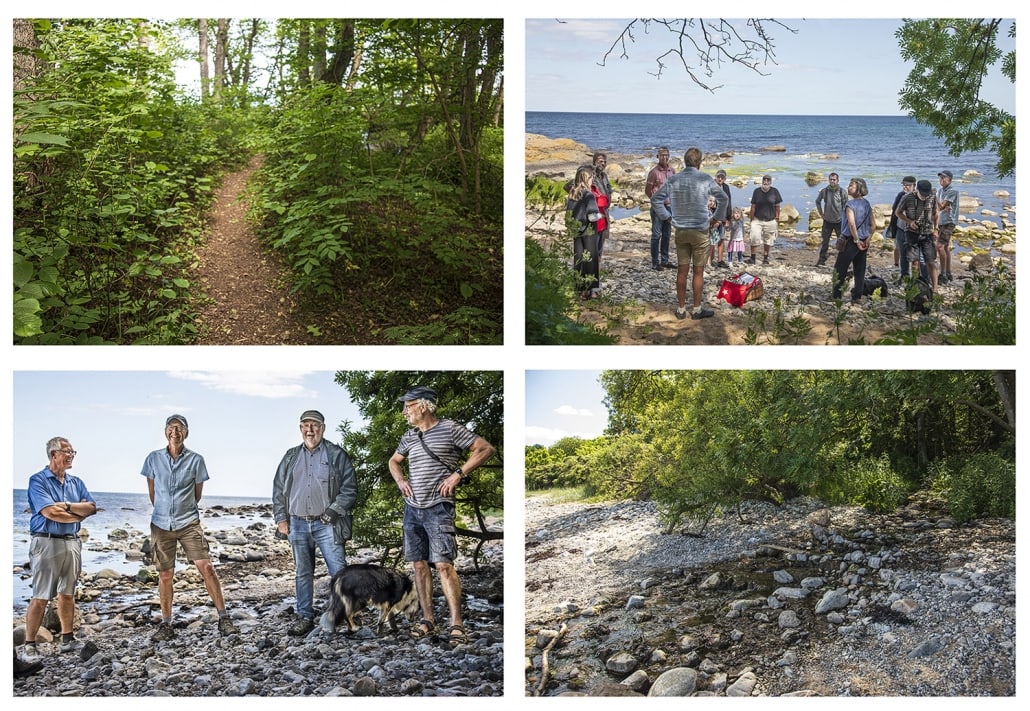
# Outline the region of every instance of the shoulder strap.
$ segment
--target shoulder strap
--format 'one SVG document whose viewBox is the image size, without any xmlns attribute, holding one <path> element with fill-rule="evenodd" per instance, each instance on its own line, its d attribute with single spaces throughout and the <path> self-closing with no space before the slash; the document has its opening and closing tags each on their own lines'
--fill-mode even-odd
<svg viewBox="0 0 1030 711">
<path fill-rule="evenodd" d="M 453 471 L 456 467 L 448 464 L 445 462 L 435 453 L 428 447 L 424 440 L 423 434 L 421 430 L 416 428 L 415 431 L 418 438 L 419 442 L 424 450 L 430 457 L 443 466 L 449 471 Z"/>
</svg>

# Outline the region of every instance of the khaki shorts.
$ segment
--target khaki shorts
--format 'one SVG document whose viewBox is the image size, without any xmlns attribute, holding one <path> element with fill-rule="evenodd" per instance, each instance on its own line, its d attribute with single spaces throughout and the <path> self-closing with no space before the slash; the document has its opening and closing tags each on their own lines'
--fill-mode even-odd
<svg viewBox="0 0 1030 711">
<path fill-rule="evenodd" d="M 30 562 L 32 573 L 32 599 L 52 600 L 57 594 L 74 596 L 76 582 L 81 571 L 81 541 L 77 536 L 72 539 L 63 539 L 32 536 L 30 546 Z"/>
<path fill-rule="evenodd" d="M 710 245 L 709 240 L 709 231 L 705 229 L 698 230 L 675 228 L 675 242 L 677 257 L 679 265 L 686 265 L 692 262 L 695 267 L 703 267 L 707 259 Z"/>
<path fill-rule="evenodd" d="M 936 240 L 937 245 L 948 249 L 956 224 L 950 223 L 939 225 L 939 231 Z"/>
<path fill-rule="evenodd" d="M 778 233 L 778 226 L 776 220 L 762 221 L 755 219 L 750 223 L 750 242 L 751 246 L 768 245 L 773 245 Z"/>
<path fill-rule="evenodd" d="M 210 558 L 209 546 L 200 523 L 199 519 L 176 531 L 168 531 L 157 527 L 151 524 L 151 540 L 152 552 L 156 567 L 158 571 L 174 569 L 177 545 L 180 543 L 187 559 L 191 562 Z"/>
</svg>

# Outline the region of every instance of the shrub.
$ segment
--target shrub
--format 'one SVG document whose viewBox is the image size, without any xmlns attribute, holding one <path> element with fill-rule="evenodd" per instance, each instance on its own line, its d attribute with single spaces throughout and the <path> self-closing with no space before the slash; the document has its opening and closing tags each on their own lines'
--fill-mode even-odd
<svg viewBox="0 0 1030 711">
<path fill-rule="evenodd" d="M 951 513 L 958 521 L 963 522 L 989 516 L 1015 518 L 1016 467 L 1014 462 L 993 452 L 988 452 L 957 459 L 944 460 L 934 465 L 933 470 L 932 488 L 945 496 Z"/>
</svg>

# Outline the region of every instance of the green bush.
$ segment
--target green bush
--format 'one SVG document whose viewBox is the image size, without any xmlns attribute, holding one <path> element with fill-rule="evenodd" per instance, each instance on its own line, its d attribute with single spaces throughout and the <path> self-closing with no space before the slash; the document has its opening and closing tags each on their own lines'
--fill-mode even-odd
<svg viewBox="0 0 1030 711">
<path fill-rule="evenodd" d="M 606 331 L 589 324 L 578 322 L 574 317 L 578 310 L 576 298 L 576 282 L 578 275 L 567 266 L 568 250 L 555 243 L 550 250 L 546 250 L 533 239 L 526 239 L 526 343 L 532 345 L 581 345 L 585 344 L 600 345 L 615 343 L 616 338 Z"/>
<path fill-rule="evenodd" d="M 994 275 L 975 276 L 964 284 L 963 292 L 956 306 L 956 331 L 949 343 L 962 345 L 1015 345 L 1016 310 L 1015 279 L 1002 264 Z"/>
<path fill-rule="evenodd" d="M 1014 462 L 993 452 L 989 452 L 937 462 L 933 468 L 932 488 L 945 496 L 951 513 L 960 523 L 983 517 L 1015 518 L 1016 469 Z"/>
<path fill-rule="evenodd" d="M 893 469 L 889 458 L 885 453 L 876 458 L 864 458 L 850 465 L 845 471 L 846 492 L 847 500 L 852 504 L 862 506 L 872 511 L 881 512 L 892 511 L 904 502 L 908 492 L 904 479 Z"/>
</svg>

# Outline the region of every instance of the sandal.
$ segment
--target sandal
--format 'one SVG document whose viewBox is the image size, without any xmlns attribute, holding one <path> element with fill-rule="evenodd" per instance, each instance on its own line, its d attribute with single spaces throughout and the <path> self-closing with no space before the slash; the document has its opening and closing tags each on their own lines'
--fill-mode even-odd
<svg viewBox="0 0 1030 711">
<path fill-rule="evenodd" d="M 447 640 L 450 646 L 454 647 L 459 645 L 468 643 L 468 639 L 464 626 L 459 624 L 457 625 L 451 625 L 448 632 Z"/>
<path fill-rule="evenodd" d="M 410 629 L 410 635 L 412 639 L 417 640 L 435 635 L 436 630 L 435 625 L 432 621 L 423 619 Z"/>
</svg>

